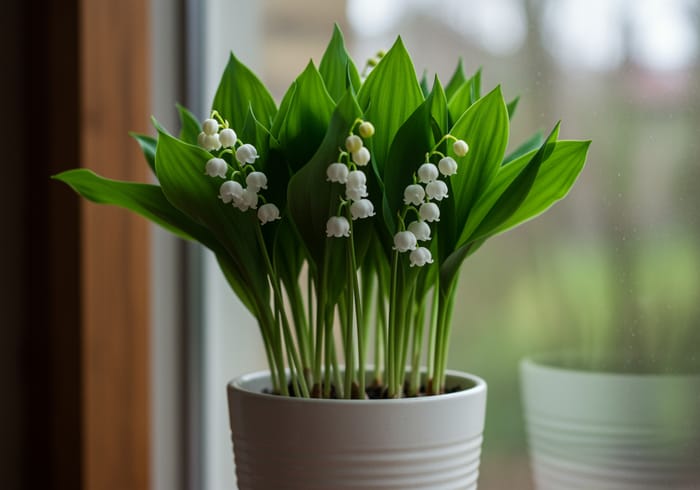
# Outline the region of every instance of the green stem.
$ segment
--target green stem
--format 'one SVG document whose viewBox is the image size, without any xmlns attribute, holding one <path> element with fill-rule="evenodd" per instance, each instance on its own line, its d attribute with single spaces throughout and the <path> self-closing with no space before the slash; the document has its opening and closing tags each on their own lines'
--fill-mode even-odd
<svg viewBox="0 0 700 490">
<path fill-rule="evenodd" d="M 439 305 L 440 299 L 439 288 L 436 284 L 433 288 L 433 294 L 431 306 L 431 311 L 428 338 L 427 382 L 429 385 L 433 383 L 436 369 L 435 362 L 438 323 Z M 429 389 L 428 391 L 433 391 Z"/>
<path fill-rule="evenodd" d="M 424 332 L 425 312 L 425 305 L 423 301 L 415 302 L 418 310 L 415 319 L 413 337 L 412 362 L 410 383 L 409 384 L 409 396 L 415 396 L 419 390 L 420 384 L 420 365 L 422 350 Z"/>
<path fill-rule="evenodd" d="M 365 346 L 364 317 L 363 318 L 362 298 L 360 293 L 357 275 L 357 266 L 354 242 L 354 233 L 351 216 L 350 219 L 350 225 L 351 231 L 349 240 L 350 278 L 354 297 L 355 319 L 357 330 L 358 368 L 358 389 L 360 398 L 363 398 L 365 393 L 365 363 L 366 359 Z"/>
<path fill-rule="evenodd" d="M 396 318 L 398 305 L 397 304 L 397 283 L 398 261 L 398 251 L 394 251 L 392 263 L 390 292 L 389 315 L 389 322 L 387 342 L 387 377 L 388 381 L 389 397 L 394 398 L 398 395 L 395 387 L 396 383 L 396 351 Z"/>
</svg>

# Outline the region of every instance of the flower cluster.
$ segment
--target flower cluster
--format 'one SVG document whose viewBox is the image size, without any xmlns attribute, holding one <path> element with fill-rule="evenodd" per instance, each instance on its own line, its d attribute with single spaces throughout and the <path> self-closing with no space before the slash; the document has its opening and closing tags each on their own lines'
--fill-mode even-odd
<svg viewBox="0 0 700 490">
<path fill-rule="evenodd" d="M 259 157 L 257 150 L 253 145 L 241 143 L 234 130 L 228 127 L 228 122 L 224 120 L 218 121 L 213 117 L 218 117 L 218 113 L 214 112 L 211 118 L 205 120 L 202 124 L 203 131 L 198 135 L 198 144 L 208 151 L 216 151 L 223 148 L 219 156 L 209 159 L 205 166 L 205 173 L 211 177 L 217 177 L 225 179 L 219 189 L 219 199 L 226 204 L 230 203 L 242 212 L 256 208 L 259 221 L 263 224 L 280 219 L 280 213 L 278 207 L 272 203 L 266 203 L 263 197 L 258 194 L 262 190 L 267 189 L 267 176 L 262 172 L 255 170 L 254 163 Z M 227 153 L 235 156 L 234 164 L 236 168 L 232 171 L 230 179 L 226 180 L 229 171 L 229 165 L 223 157 Z M 258 209 L 258 203 L 261 199 L 263 203 Z M 244 179 L 245 186 L 239 180 Z"/>
<path fill-rule="evenodd" d="M 432 254 L 428 248 L 423 246 L 418 246 L 418 242 L 428 242 L 431 238 L 431 229 L 429 223 L 438 222 L 440 218 L 440 209 L 437 203 L 448 197 L 448 187 L 445 181 L 440 179 L 440 174 L 445 178 L 454 175 L 457 171 L 457 161 L 434 150 L 426 155 L 426 162 L 421 165 L 414 176 L 414 183 L 407 186 L 404 190 L 404 203 L 405 207 L 400 220 L 403 228 L 409 211 L 413 210 L 418 218 L 408 223 L 407 229 L 403 229 L 394 235 L 394 250 L 400 253 L 409 252 L 410 267 L 416 266 L 420 267 L 433 262 Z M 468 144 L 462 140 L 456 140 L 453 144 L 453 151 L 458 156 L 465 156 L 468 150 Z M 430 157 L 435 154 L 441 156 L 437 166 L 430 162 Z M 443 139 L 454 138 L 450 135 L 446 135 Z"/>
<path fill-rule="evenodd" d="M 345 199 L 341 203 L 338 211 L 338 215 L 330 217 L 326 225 L 326 233 L 328 237 L 349 237 L 351 229 L 350 223 L 346 217 L 341 214 L 344 207 L 349 206 L 350 215 L 352 220 L 368 218 L 375 215 L 373 203 L 368 199 L 367 182 L 365 172 L 359 168 L 365 167 L 369 164 L 371 157 L 369 150 L 364 146 L 363 138 L 370 138 L 374 133 L 374 126 L 368 121 L 357 120 L 351 129 L 350 134 L 345 141 L 345 151 L 341 150 L 338 161 L 329 165 L 326 172 L 327 181 L 345 185 Z M 359 135 L 353 133 L 356 126 Z"/>
</svg>

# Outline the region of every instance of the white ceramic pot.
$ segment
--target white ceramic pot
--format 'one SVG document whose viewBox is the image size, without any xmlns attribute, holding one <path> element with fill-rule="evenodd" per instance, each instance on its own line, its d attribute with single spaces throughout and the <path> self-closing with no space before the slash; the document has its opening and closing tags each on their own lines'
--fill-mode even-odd
<svg viewBox="0 0 700 490">
<path fill-rule="evenodd" d="M 643 375 L 602 373 L 570 370 L 526 360 L 521 363 L 522 394 L 535 484 L 538 490 L 645 490 L 700 489 L 700 375 Z"/>
<path fill-rule="evenodd" d="M 266 371 L 242 376 L 228 385 L 228 397 L 238 485 L 239 490 L 329 489 L 338 490 L 361 489 L 476 489 L 486 406 L 486 383 L 478 377 L 454 372 L 448 372 L 447 385 L 472 386 L 466 390 L 438 396 L 385 400 L 330 400 L 293 398 L 264 394 L 263 390 L 271 386 Z"/>
</svg>

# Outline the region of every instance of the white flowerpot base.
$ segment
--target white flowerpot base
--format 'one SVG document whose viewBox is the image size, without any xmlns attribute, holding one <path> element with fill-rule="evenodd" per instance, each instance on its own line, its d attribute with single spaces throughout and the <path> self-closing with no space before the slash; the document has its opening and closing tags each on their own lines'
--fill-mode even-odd
<svg viewBox="0 0 700 490">
<path fill-rule="evenodd" d="M 388 400 L 328 400 L 289 398 L 261 393 L 270 385 L 267 373 L 254 373 L 235 380 L 228 387 L 230 413 L 238 486 L 239 490 L 386 489 L 476 489 L 485 413 L 486 385 L 482 379 L 473 376 L 450 373 L 447 381 L 474 386 L 466 390 L 439 396 Z"/>
<path fill-rule="evenodd" d="M 700 488 L 700 375 L 643 375 L 600 373 L 558 368 L 526 360 L 521 365 L 522 391 L 534 478 L 537 490 L 687 490 Z"/>
</svg>

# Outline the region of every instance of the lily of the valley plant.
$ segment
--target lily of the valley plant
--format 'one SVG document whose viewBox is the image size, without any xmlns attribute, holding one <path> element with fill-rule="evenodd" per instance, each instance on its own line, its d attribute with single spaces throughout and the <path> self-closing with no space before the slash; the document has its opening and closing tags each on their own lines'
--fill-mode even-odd
<svg viewBox="0 0 700 490">
<path fill-rule="evenodd" d="M 362 398 L 371 386 L 388 398 L 444 392 L 452 313 L 460 265 L 488 239 L 536 216 L 567 194 L 583 166 L 589 142 L 558 140 L 558 124 L 545 139 L 538 133 L 506 156 L 510 122 L 518 99 L 506 104 L 499 86 L 482 97 L 480 72 L 466 79 L 461 62 L 445 87 L 436 76 L 431 84 L 419 79 L 400 37 L 389 51 L 367 65 L 373 67 L 363 81 L 346 50 L 337 27 L 318 68 L 311 61 L 277 105 L 259 79 L 232 54 L 217 90 L 209 118 L 201 122 L 180 106 L 182 129 L 176 138 L 156 123 L 157 138 L 135 135 L 160 185 L 121 182 L 102 178 L 83 168 L 56 176 L 89 200 L 121 206 L 138 213 L 186 239 L 198 241 L 212 251 L 232 289 L 258 321 L 272 375 L 273 390 L 281 395 Z"/>
</svg>

